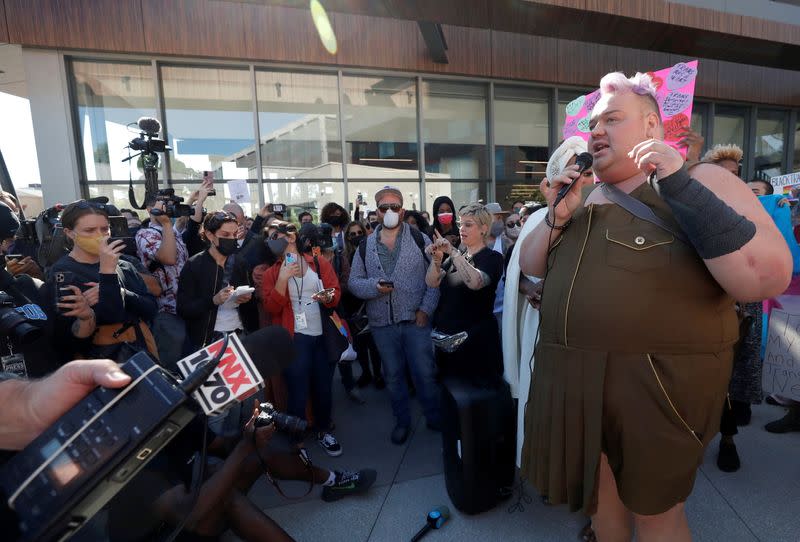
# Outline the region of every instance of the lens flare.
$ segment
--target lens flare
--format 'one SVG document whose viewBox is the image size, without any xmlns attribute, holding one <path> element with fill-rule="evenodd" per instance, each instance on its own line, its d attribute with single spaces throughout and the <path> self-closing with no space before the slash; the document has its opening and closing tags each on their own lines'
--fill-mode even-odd
<svg viewBox="0 0 800 542">
<path fill-rule="evenodd" d="M 326 50 L 331 54 L 336 54 L 338 48 L 335 34 L 326 12 L 319 0 L 311 0 L 310 5 L 310 9 L 313 21 L 320 37 L 322 43 Z"/>
</svg>

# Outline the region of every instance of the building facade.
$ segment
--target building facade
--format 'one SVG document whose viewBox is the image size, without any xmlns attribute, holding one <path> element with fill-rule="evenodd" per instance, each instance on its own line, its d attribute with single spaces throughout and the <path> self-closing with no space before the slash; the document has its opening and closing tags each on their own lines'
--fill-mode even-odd
<svg viewBox="0 0 800 542">
<path fill-rule="evenodd" d="M 695 104 L 691 124 L 710 144 L 735 142 L 745 150 L 742 178 L 767 177 L 800 170 L 800 121 L 800 7 L 770 0 L 681 2 L 662 0 L 373 0 L 323 0 L 337 45 L 333 53 L 324 48 L 306 2 L 253 0 L 0 0 L 0 55 L 0 70 L 18 72 L 12 85 L 0 75 L 0 89 L 29 99 L 45 205 L 102 194 L 127 207 L 129 180 L 142 198 L 143 186 L 141 163 L 129 158 L 128 141 L 139 135 L 134 122 L 143 115 L 159 119 L 171 149 L 160 163 L 160 180 L 184 196 L 196 189 L 204 171 L 213 171 L 217 180 L 246 179 L 253 199 L 249 212 L 265 202 L 286 203 L 296 210 L 319 208 L 329 201 L 371 204 L 375 190 L 388 183 L 402 187 L 409 208 L 428 209 L 437 195 L 451 195 L 458 205 L 478 198 L 509 204 L 515 199 L 528 199 L 541 180 L 547 159 L 561 138 L 567 102 L 596 88 L 601 76 L 610 71 L 653 71 L 690 59 L 699 59 Z M 217 205 L 226 197 L 218 187 Z"/>
</svg>

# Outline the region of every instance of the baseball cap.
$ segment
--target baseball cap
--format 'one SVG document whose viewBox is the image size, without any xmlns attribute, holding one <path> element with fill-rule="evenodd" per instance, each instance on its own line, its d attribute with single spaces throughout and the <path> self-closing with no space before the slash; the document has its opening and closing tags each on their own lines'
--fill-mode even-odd
<svg viewBox="0 0 800 542">
<path fill-rule="evenodd" d="M 396 195 L 400 199 L 400 203 L 403 204 L 403 197 L 402 193 L 399 188 L 393 186 L 387 185 L 382 188 L 376 192 L 375 197 L 375 201 L 378 205 L 383 196 L 390 193 Z"/>
<path fill-rule="evenodd" d="M 6 205 L 0 202 L 0 239 L 7 239 L 15 236 L 20 226 L 20 222 L 18 216 Z"/>
<path fill-rule="evenodd" d="M 510 214 L 510 212 L 502 210 L 500 204 L 496 202 L 490 202 L 485 205 L 485 209 L 491 214 Z"/>
</svg>

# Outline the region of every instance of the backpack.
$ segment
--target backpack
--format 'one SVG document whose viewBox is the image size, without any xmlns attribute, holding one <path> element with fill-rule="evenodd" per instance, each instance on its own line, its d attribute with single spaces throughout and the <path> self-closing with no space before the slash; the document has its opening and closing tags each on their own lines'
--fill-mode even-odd
<svg viewBox="0 0 800 542">
<path fill-rule="evenodd" d="M 412 237 L 419 248 L 421 252 L 426 265 L 426 266 L 430 264 L 430 259 L 425 250 L 425 240 L 423 234 L 418 230 L 412 227 L 409 227 Z M 361 257 L 366 273 L 366 246 L 367 238 L 364 238 L 359 245 L 358 250 Z"/>
</svg>

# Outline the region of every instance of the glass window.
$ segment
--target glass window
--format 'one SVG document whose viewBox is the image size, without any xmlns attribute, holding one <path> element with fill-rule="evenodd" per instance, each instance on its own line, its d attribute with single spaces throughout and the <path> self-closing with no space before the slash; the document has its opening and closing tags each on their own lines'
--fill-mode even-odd
<svg viewBox="0 0 800 542">
<path fill-rule="evenodd" d="M 156 117 L 156 100 L 151 65 L 147 63 L 119 63 L 72 60 L 70 79 L 75 102 L 78 129 L 86 180 L 127 180 L 132 176 L 134 180 L 144 178 L 141 160 L 121 161 L 129 156 L 128 142 L 139 135 L 135 125 L 139 117 Z M 163 161 L 159 175 L 163 179 Z"/>
<path fill-rule="evenodd" d="M 258 178 L 255 173 L 256 163 L 250 72 L 246 69 L 165 66 L 161 68 L 163 95 L 169 142 L 173 149 L 170 159 L 172 178 L 176 180 L 199 180 L 205 170 L 213 171 L 215 179 L 239 179 Z"/>
<path fill-rule="evenodd" d="M 743 151 L 746 147 L 745 143 L 746 121 L 748 114 L 748 109 L 744 107 L 721 105 L 717 104 L 715 107 L 715 112 L 713 134 L 714 139 L 713 144 L 733 144 L 738 145 Z"/>
<path fill-rule="evenodd" d="M 548 158 L 549 130 L 549 90 L 518 87 L 508 87 L 499 85 L 495 87 L 494 114 L 495 164 L 495 178 L 499 181 L 506 180 L 532 182 L 540 182 L 543 177 Z"/>
<path fill-rule="evenodd" d="M 425 143 L 425 165 L 426 177 L 435 178 L 433 173 L 441 178 L 464 179 L 480 179 L 488 176 L 488 159 L 486 141 L 486 85 L 439 81 L 425 81 L 423 85 L 423 139 Z"/>
<path fill-rule="evenodd" d="M 756 176 L 768 178 L 786 173 L 783 162 L 784 152 L 784 144 L 788 120 L 788 111 L 761 109 L 759 107 L 756 125 L 755 148 L 754 161 Z"/>
<path fill-rule="evenodd" d="M 414 78 L 351 76 L 343 76 L 343 127 L 346 140 L 347 179 L 419 179 L 418 160 L 416 110 L 416 87 Z M 350 193 L 355 195 L 355 191 L 351 188 Z"/>
<path fill-rule="evenodd" d="M 464 205 L 478 201 L 487 202 L 487 195 L 488 181 L 434 181 L 426 180 L 426 211 L 431 212 L 433 207 L 433 203 L 438 196 L 447 196 L 451 198 L 455 204 L 456 210 Z"/>
<path fill-rule="evenodd" d="M 258 71 L 256 75 L 263 179 L 342 178 L 342 156 L 338 122 L 338 88 L 336 75 L 280 72 L 274 71 Z"/>
</svg>

